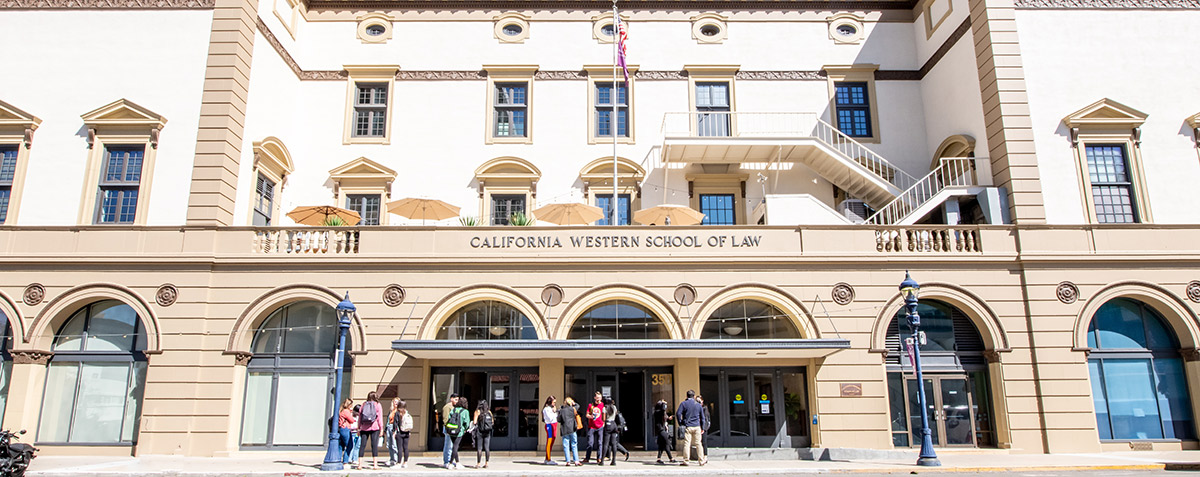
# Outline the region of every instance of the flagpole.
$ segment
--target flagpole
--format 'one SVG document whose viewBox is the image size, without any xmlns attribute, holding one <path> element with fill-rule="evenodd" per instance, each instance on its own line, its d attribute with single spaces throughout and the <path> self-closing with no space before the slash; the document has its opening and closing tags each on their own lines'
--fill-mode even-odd
<svg viewBox="0 0 1200 477">
<path fill-rule="evenodd" d="M 619 90 L 617 84 L 618 48 L 620 41 L 620 21 L 617 6 L 617 0 L 613 0 L 613 61 L 612 90 L 613 112 L 610 122 L 610 130 L 613 142 L 613 193 L 611 203 L 612 211 L 610 225 L 619 225 L 618 218 L 619 199 L 618 190 L 618 173 L 617 150 Z"/>
</svg>

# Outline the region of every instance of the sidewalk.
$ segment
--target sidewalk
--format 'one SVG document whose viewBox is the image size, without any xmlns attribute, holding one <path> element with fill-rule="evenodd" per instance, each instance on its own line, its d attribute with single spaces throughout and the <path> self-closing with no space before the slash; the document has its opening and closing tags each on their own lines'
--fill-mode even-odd
<svg viewBox="0 0 1200 477">
<path fill-rule="evenodd" d="M 48 456 L 36 458 L 27 475 L 38 477 L 96 476 L 115 477 L 148 475 L 202 477 L 233 477 L 237 476 L 292 477 L 311 475 L 445 475 L 451 472 L 481 473 L 491 476 L 527 475 L 619 475 L 650 472 L 663 475 L 780 475 L 804 473 L 847 473 L 982 472 L 1161 470 L 1165 468 L 1184 470 L 1200 469 L 1200 451 L 1145 452 L 1033 455 L 946 453 L 940 456 L 943 466 L 935 468 L 916 467 L 911 459 L 830 461 L 778 460 L 741 460 L 713 461 L 702 467 L 694 465 L 686 467 L 654 464 L 654 454 L 636 452 L 628 462 L 619 460 L 616 466 L 586 465 L 582 467 L 542 466 L 540 455 L 520 453 L 494 455 L 489 468 L 477 470 L 468 468 L 453 472 L 440 467 L 441 456 L 412 457 L 409 468 L 382 468 L 377 471 L 359 471 L 319 472 L 324 454 L 319 452 L 291 453 L 244 453 L 234 457 L 208 458 L 161 456 L 129 457 L 78 457 Z M 461 455 L 462 464 L 474 465 L 474 452 Z"/>
</svg>

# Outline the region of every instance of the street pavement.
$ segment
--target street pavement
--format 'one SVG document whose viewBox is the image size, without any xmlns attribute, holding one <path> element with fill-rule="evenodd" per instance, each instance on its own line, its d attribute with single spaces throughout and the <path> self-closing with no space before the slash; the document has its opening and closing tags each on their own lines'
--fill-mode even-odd
<svg viewBox="0 0 1200 477">
<path fill-rule="evenodd" d="M 27 475 L 34 477 L 102 476 L 107 477 L 159 476 L 170 477 L 292 477 L 334 475 L 400 476 L 405 475 L 444 475 L 450 473 L 474 473 L 490 476 L 563 475 L 611 476 L 650 473 L 664 475 L 783 475 L 834 473 L 862 475 L 937 474 L 974 474 L 1035 476 L 1086 475 L 1124 476 L 1179 475 L 1181 470 L 1200 470 L 1200 451 L 1144 452 L 1031 455 L 1026 454 L 946 452 L 939 455 L 944 466 L 935 468 L 915 466 L 911 459 L 829 461 L 782 460 L 715 460 L 703 466 L 656 465 L 653 453 L 635 452 L 630 461 L 619 460 L 616 466 L 586 465 L 582 467 L 552 466 L 541 464 L 542 456 L 528 453 L 494 453 L 488 469 L 465 468 L 454 470 L 442 469 L 440 454 L 428 453 L 413 457 L 408 468 L 381 468 L 377 470 L 346 470 L 334 472 L 319 472 L 324 453 L 319 452 L 241 452 L 234 456 L 205 458 L 170 456 L 115 457 L 40 456 L 35 459 Z M 476 460 L 473 451 L 461 454 L 462 463 L 473 466 Z"/>
</svg>

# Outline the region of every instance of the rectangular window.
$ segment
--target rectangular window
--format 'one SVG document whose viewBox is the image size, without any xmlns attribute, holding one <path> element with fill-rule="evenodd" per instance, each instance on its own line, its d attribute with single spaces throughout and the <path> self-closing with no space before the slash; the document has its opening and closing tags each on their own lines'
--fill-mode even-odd
<svg viewBox="0 0 1200 477">
<path fill-rule="evenodd" d="M 705 214 L 701 225 L 735 225 L 735 198 L 733 194 L 700 194 L 700 212 Z"/>
<path fill-rule="evenodd" d="M 257 177 L 255 193 L 254 212 L 253 225 L 258 226 L 268 226 L 272 225 L 273 198 L 275 183 L 260 173 Z"/>
<path fill-rule="evenodd" d="M 139 190 L 145 148 L 141 145 L 134 146 L 106 146 L 104 167 L 99 183 L 99 196 L 95 224 L 126 224 L 134 222 Z"/>
<path fill-rule="evenodd" d="M 730 136 L 731 106 L 729 91 L 729 82 L 696 82 L 695 87 L 695 104 L 698 112 L 697 131 L 698 136 Z"/>
<path fill-rule="evenodd" d="M 618 194 L 618 225 L 630 225 L 631 208 L 630 194 Z M 596 195 L 596 206 L 600 208 L 605 213 L 604 218 L 594 223 L 597 225 L 610 225 L 611 221 L 612 207 L 612 194 L 603 195 Z"/>
<path fill-rule="evenodd" d="M 386 137 L 386 124 L 388 85 L 384 83 L 356 83 L 354 122 L 354 137 Z"/>
<path fill-rule="evenodd" d="M 347 195 L 347 209 L 357 212 L 360 216 L 361 220 L 358 225 L 380 225 L 381 196 L 377 195 Z"/>
<path fill-rule="evenodd" d="M 494 128 L 493 133 L 495 137 L 525 137 L 527 133 L 528 91 L 527 83 L 495 83 L 494 110 Z"/>
<path fill-rule="evenodd" d="M 526 197 L 523 195 L 492 195 L 492 225 L 508 225 L 512 214 L 525 212 L 525 201 Z"/>
<path fill-rule="evenodd" d="M 614 88 L 613 83 L 599 83 L 595 84 L 595 99 L 596 129 L 595 136 L 600 137 L 611 137 L 613 129 L 614 96 L 613 92 Z M 617 112 L 616 129 L 618 137 L 629 137 L 628 124 L 628 116 L 629 112 L 626 82 L 616 82 L 616 104 Z"/>
<path fill-rule="evenodd" d="M 835 108 L 837 116 L 837 128 L 845 134 L 852 137 L 871 137 L 870 99 L 868 95 L 868 86 L 866 82 L 837 82 L 835 86 Z"/>
<path fill-rule="evenodd" d="M 1086 145 L 1086 156 L 1093 202 L 1098 223 L 1134 223 L 1139 222 L 1132 183 L 1126 158 L 1124 145 Z"/>
<path fill-rule="evenodd" d="M 16 166 L 18 151 L 18 145 L 0 145 L 0 224 L 3 224 L 6 220 L 13 182 L 15 175 Z"/>
</svg>

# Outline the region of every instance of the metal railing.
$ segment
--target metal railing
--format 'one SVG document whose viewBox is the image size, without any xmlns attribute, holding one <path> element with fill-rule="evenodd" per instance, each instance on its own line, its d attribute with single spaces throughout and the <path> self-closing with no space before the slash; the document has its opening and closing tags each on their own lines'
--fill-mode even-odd
<svg viewBox="0 0 1200 477">
<path fill-rule="evenodd" d="M 973 226 L 913 226 L 911 227 L 896 227 L 878 228 L 874 230 L 877 251 L 887 253 L 907 252 L 928 253 L 979 253 L 983 251 L 979 227 Z"/>
<path fill-rule="evenodd" d="M 813 138 L 839 153 L 847 159 L 855 162 L 874 175 L 891 184 L 899 190 L 905 190 L 913 186 L 918 180 L 892 164 L 882 157 L 820 118 L 816 113 L 806 112 L 729 112 L 707 111 L 703 112 L 679 112 L 665 113 L 662 128 L 663 138 L 733 137 L 746 138 L 765 137 L 788 138 Z"/>
<path fill-rule="evenodd" d="M 359 250 L 359 240 L 360 234 L 358 230 L 341 228 L 305 228 L 301 229 L 262 229 L 256 230 L 251 251 L 256 253 L 273 254 L 357 254 Z"/>
<path fill-rule="evenodd" d="M 968 186 L 975 185 L 975 158 L 942 158 L 939 167 L 929 173 L 883 207 L 879 208 L 876 213 L 866 219 L 866 223 L 876 225 L 888 225 L 897 223 L 927 202 L 940 192 L 948 187 L 957 186 Z"/>
</svg>

